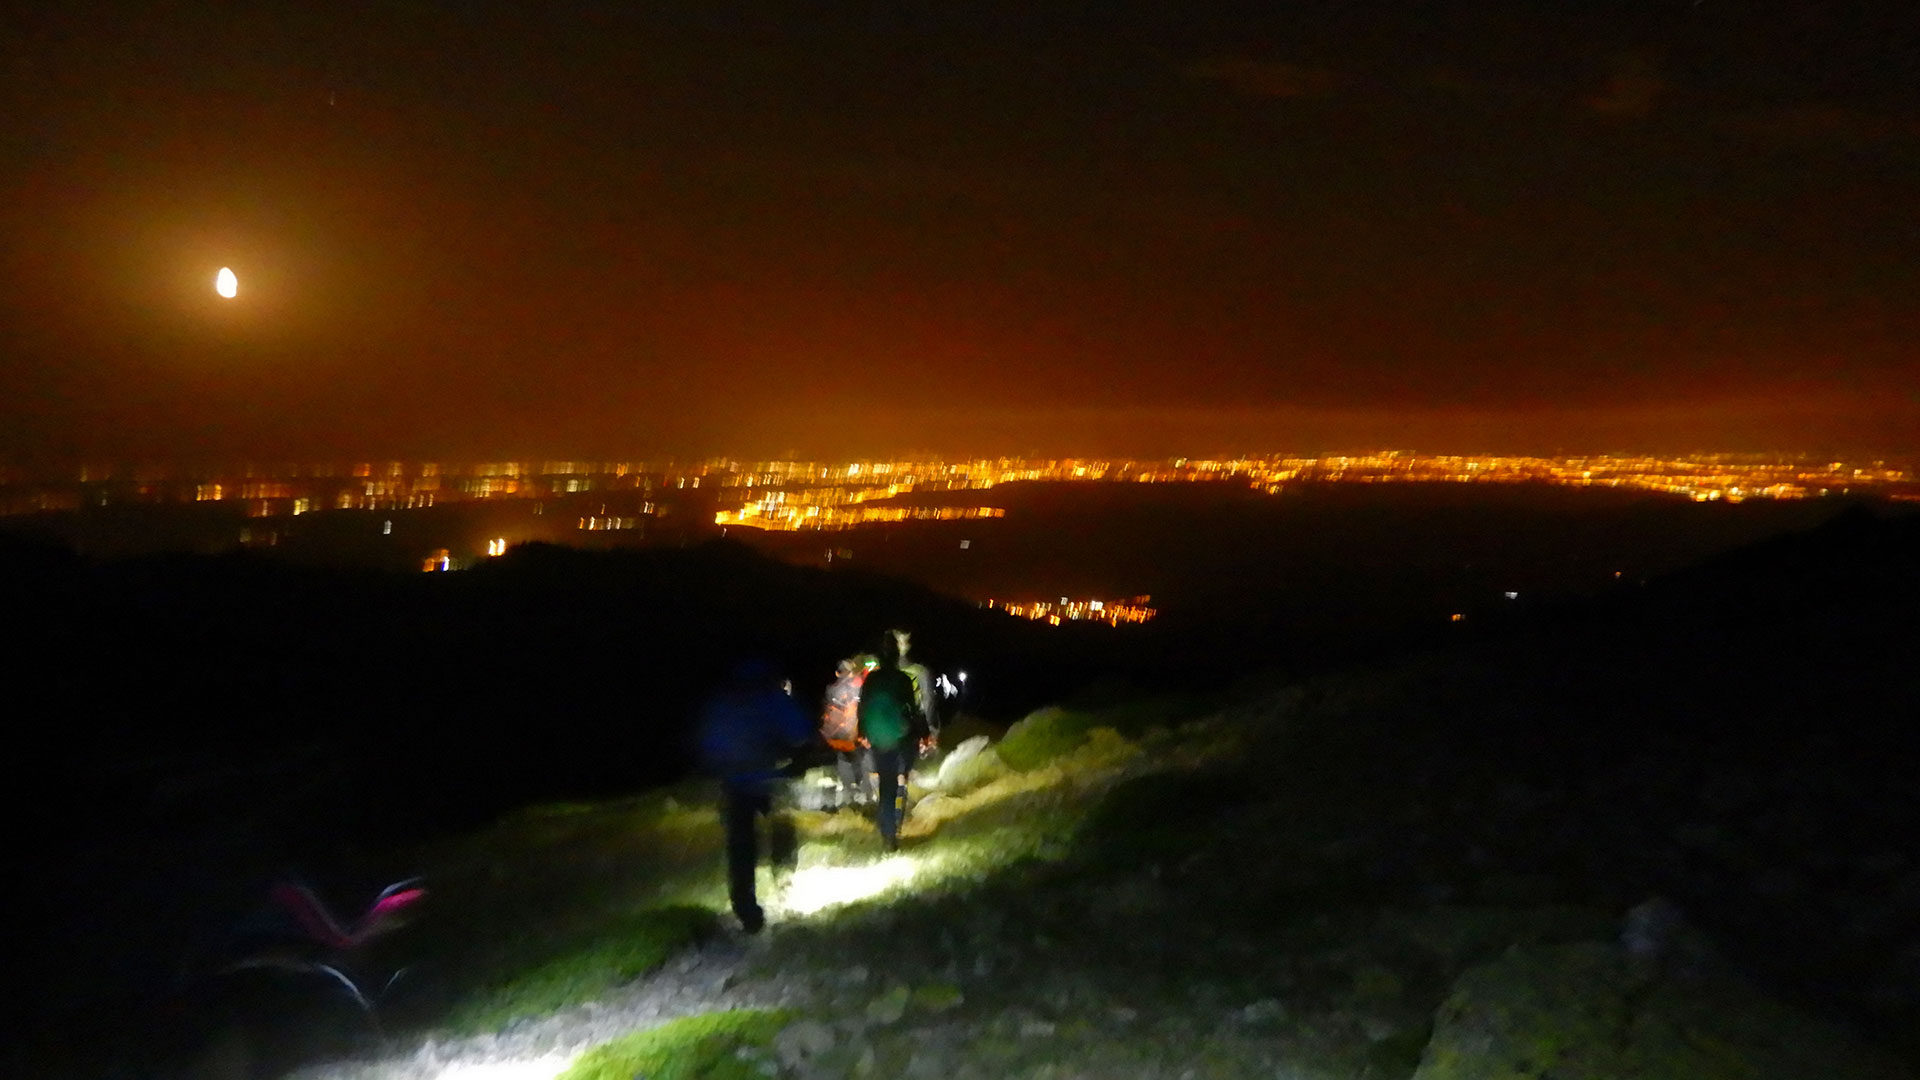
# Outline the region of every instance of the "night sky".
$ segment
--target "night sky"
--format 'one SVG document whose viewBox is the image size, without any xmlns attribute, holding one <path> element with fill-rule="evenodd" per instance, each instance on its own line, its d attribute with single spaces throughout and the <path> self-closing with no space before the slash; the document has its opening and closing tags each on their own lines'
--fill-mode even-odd
<svg viewBox="0 0 1920 1080">
<path fill-rule="evenodd" d="M 1898 454 L 1920 444 L 1920 16 L 1910 2 L 1757 4 L 1710 0 L 1650 3 L 1134 4 L 287 3 L 6 4 L 0 56 L 0 455 L 20 462 L 108 456 L 472 457 L 743 453 L 1187 453 L 1394 446 L 1430 451 L 1791 450 Z M 220 266 L 239 272 L 240 297 L 222 301 L 211 286 Z"/>
</svg>

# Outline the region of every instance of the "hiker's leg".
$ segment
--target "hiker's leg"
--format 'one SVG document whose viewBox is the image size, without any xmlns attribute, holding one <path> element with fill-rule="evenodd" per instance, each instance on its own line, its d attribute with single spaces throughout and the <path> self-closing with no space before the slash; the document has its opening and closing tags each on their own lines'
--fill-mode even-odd
<svg viewBox="0 0 1920 1080">
<path fill-rule="evenodd" d="M 755 873 L 757 858 L 756 816 L 768 808 L 765 794 L 752 789 L 730 787 L 725 791 L 723 808 L 728 865 L 729 897 L 735 914 L 750 932 L 758 930 L 765 920 L 755 894 Z"/>
<path fill-rule="evenodd" d="M 898 750 L 875 750 L 872 754 L 877 773 L 878 796 L 876 822 L 883 841 L 889 850 L 896 848 L 900 819 L 899 813 L 901 792 L 898 768 L 903 761 Z"/>
<path fill-rule="evenodd" d="M 908 782 L 918 761 L 918 741 L 911 739 L 903 743 L 900 751 L 901 757 L 898 773 L 900 780 L 897 796 L 900 806 L 899 812 L 902 822 L 906 816 L 908 795 Z"/>
<path fill-rule="evenodd" d="M 776 805 L 768 812 L 767 831 L 767 843 L 768 865 L 773 872 L 776 889 L 784 888 L 797 866 L 800 841 L 796 823 L 786 806 Z"/>
<path fill-rule="evenodd" d="M 863 770 L 856 751 L 836 751 L 836 768 L 839 781 L 838 804 L 844 806 L 860 802 L 857 794 L 864 781 Z"/>
</svg>

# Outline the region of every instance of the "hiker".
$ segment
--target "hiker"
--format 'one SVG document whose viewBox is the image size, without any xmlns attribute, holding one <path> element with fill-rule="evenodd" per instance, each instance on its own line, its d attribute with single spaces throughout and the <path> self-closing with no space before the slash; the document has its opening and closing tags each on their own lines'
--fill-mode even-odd
<svg viewBox="0 0 1920 1080">
<path fill-rule="evenodd" d="M 876 823 L 887 851 L 898 850 L 898 831 L 905 811 L 906 781 L 917 755 L 920 739 L 926 734 L 924 718 L 920 711 L 912 679 L 900 668 L 898 639 L 891 633 L 882 636 L 876 667 L 867 674 L 861 688 L 857 714 L 860 735 L 867 740 L 878 780 Z"/>
<path fill-rule="evenodd" d="M 909 660 L 911 636 L 908 631 L 896 629 L 889 631 L 897 646 L 901 670 L 909 676 L 913 684 L 916 703 L 924 723 L 924 733 L 918 745 L 918 756 L 925 756 L 937 749 L 940 723 L 938 705 L 938 696 L 934 678 L 926 666 Z"/>
<path fill-rule="evenodd" d="M 871 800 L 872 790 L 868 780 L 868 753 L 861 744 L 858 727 L 858 706 L 862 684 L 869 667 L 867 656 L 842 659 L 837 666 L 835 678 L 826 691 L 823 710 L 821 733 L 824 741 L 833 752 L 839 785 L 835 802 L 829 809 L 836 810 L 849 805 L 864 805 Z"/>
<path fill-rule="evenodd" d="M 769 661 L 753 657 L 736 664 L 725 685 L 704 704 L 697 726 L 698 750 L 704 766 L 720 779 L 728 864 L 729 895 L 732 908 L 746 933 L 757 933 L 766 922 L 755 892 L 755 873 L 758 860 L 757 820 L 772 813 L 773 786 L 790 771 L 786 766 L 815 738 L 815 730 Z"/>
</svg>

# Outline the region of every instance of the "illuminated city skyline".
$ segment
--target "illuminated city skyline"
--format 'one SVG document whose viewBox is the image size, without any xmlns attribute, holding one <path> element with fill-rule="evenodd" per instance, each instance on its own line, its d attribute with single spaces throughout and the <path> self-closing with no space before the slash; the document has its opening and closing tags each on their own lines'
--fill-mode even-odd
<svg viewBox="0 0 1920 1080">
<path fill-rule="evenodd" d="M 1899 503 L 1920 502 L 1920 477 L 1906 464 L 1878 461 L 1849 462 L 1801 455 L 1579 456 L 1443 455 L 1379 451 L 1341 455 L 1279 454 L 1223 458 L 1011 457 L 947 458 L 926 454 L 863 460 L 500 460 L 469 462 L 365 461 L 347 464 L 236 465 L 228 469 L 86 466 L 60 481 L 0 475 L 0 521 L 66 521 L 80 547 L 101 550 L 99 536 L 84 524 L 96 514 L 118 534 L 105 550 L 142 550 L 126 537 L 184 513 L 198 522 L 195 550 L 283 550 L 302 558 L 355 558 L 394 568 L 443 572 L 472 568 L 530 542 L 605 549 L 673 545 L 715 536 L 768 540 L 784 559 L 871 567 L 887 562 L 881 541 L 891 530 L 976 523 L 989 531 L 951 530 L 941 542 L 963 553 L 984 543 L 997 552 L 998 528 L 1030 529 L 1035 502 L 999 489 L 1012 485 L 1127 486 L 1206 485 L 1240 491 L 1258 502 L 1325 486 L 1537 486 L 1632 493 L 1682 503 L 1801 502 L 1860 497 Z M 1092 622 L 1121 626 L 1151 622 L 1159 612 L 1146 596 L 1084 591 L 1069 575 L 999 583 L 983 580 L 955 588 L 984 606 L 1053 626 Z M 130 506 L 153 510 L 147 526 L 115 513 Z M 814 546 L 806 535 L 847 534 L 848 539 Z"/>
<path fill-rule="evenodd" d="M 1114 626 L 1138 624 L 1150 621 L 1159 613 L 1150 604 L 1151 596 L 1143 595 L 1119 600 L 1079 599 L 1060 597 L 1057 601 L 1043 600 L 1023 602 L 988 599 L 981 605 L 1018 617 L 1059 626 L 1066 622 L 1096 622 Z"/>
<path fill-rule="evenodd" d="M 632 529 L 635 516 L 655 513 L 655 498 L 703 492 L 715 502 L 714 524 L 784 531 L 1001 517 L 1005 509 L 987 504 L 926 506 L 900 502 L 905 496 L 982 491 L 1013 482 L 1234 483 L 1275 495 L 1294 483 L 1527 483 L 1645 490 L 1702 502 L 1813 498 L 1862 492 L 1906 502 L 1920 497 L 1914 468 L 1888 461 L 1850 462 L 1803 456 L 1724 454 L 1677 457 L 1613 454 L 1560 456 L 1441 455 L 1385 450 L 1339 455 L 1274 454 L 1226 458 L 1008 457 L 951 459 L 931 455 L 845 461 L 755 460 L 723 457 L 691 461 L 506 460 L 475 462 L 362 462 L 351 464 L 241 464 L 222 469 L 191 469 L 169 466 L 81 466 L 66 479 L 33 478 L 21 470 L 0 470 L 0 514 L 75 511 L 119 504 L 239 503 L 250 517 L 293 517 L 324 510 L 409 510 L 486 499 L 546 499 L 614 492 L 642 495 L 631 515 L 596 513 L 580 517 L 580 530 Z"/>
</svg>

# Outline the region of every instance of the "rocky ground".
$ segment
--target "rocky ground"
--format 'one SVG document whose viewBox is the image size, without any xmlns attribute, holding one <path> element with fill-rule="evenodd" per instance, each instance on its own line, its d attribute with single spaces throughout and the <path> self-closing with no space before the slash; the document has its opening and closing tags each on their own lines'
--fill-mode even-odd
<svg viewBox="0 0 1920 1080">
<path fill-rule="evenodd" d="M 969 1077 L 1617 1078 L 1892 1078 L 1916 1075 L 1889 1047 L 1884 1020 L 1910 1000 L 1909 951 L 1835 967 L 1841 948 L 1816 949 L 1830 976 L 1854 981 L 1838 994 L 1715 934 L 1753 917 L 1744 905 L 1699 910 L 1706 888 L 1681 901 L 1653 892 L 1663 868 L 1712 877 L 1695 862 L 1744 864 L 1741 880 L 1808 874 L 1792 853 L 1795 829 L 1825 827 L 1818 806 L 1753 824 L 1733 810 L 1764 799 L 1767 774 L 1643 795 L 1659 806 L 1597 814 L 1593 783 L 1611 800 L 1639 754 L 1587 770 L 1475 772 L 1406 722 L 1410 711 L 1446 706 L 1433 670 L 1414 667 L 1245 697 L 1222 712 L 1131 738 L 1096 730 L 1048 765 L 1016 772 L 988 752 L 942 785 L 930 774 L 903 852 L 885 856 L 854 815 L 797 811 L 805 843 L 764 936 L 713 939 L 598 1001 L 479 1037 L 406 1040 L 371 1058 L 308 1068 L 300 1080 L 554 1077 L 589 1046 L 675 1018 L 743 1008 L 787 1010 L 777 1037 L 738 1052 L 739 1075 Z M 1867 843 L 1823 847 L 1866 885 L 1838 891 L 1785 882 L 1773 894 L 1782 911 L 1854 909 L 1826 938 L 1856 943 L 1909 915 L 1916 898 L 1878 886 L 1915 870 L 1900 851 Z M 813 892 L 824 873 L 894 883 L 874 897 L 825 907 Z M 1700 818 L 1699 799 L 1721 800 L 1723 813 Z"/>
</svg>

